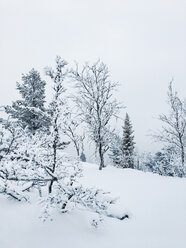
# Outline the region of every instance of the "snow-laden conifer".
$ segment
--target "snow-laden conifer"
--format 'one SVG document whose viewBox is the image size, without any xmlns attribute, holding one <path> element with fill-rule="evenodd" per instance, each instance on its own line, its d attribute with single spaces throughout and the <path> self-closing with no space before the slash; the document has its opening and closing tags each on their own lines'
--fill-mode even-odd
<svg viewBox="0 0 186 248">
<path fill-rule="evenodd" d="M 11 106 L 6 106 L 5 109 L 6 113 L 10 115 L 12 118 L 16 119 L 18 123 L 22 128 L 27 129 L 34 134 L 37 130 L 42 129 L 46 129 L 49 127 L 50 123 L 50 119 L 47 114 L 44 106 L 45 100 L 45 88 L 46 82 L 41 79 L 39 72 L 38 72 L 34 69 L 32 69 L 29 73 L 25 75 L 23 73 L 22 78 L 22 83 L 17 83 L 17 90 L 18 90 L 20 94 L 22 99 L 21 100 L 17 100 L 11 104 L 13 105 Z"/>
<path fill-rule="evenodd" d="M 135 146 L 133 131 L 134 133 L 130 119 L 128 114 L 126 114 L 126 115 L 123 128 L 123 134 L 121 146 L 121 149 L 123 157 L 122 166 L 128 168 L 134 168 L 134 157 L 133 159 L 134 153 L 134 144 Z"/>
</svg>

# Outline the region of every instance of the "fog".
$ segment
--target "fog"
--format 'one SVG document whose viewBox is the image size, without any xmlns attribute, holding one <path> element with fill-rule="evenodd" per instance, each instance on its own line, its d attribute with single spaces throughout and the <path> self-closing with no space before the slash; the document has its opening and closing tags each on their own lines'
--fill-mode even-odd
<svg viewBox="0 0 186 248">
<path fill-rule="evenodd" d="M 38 69 L 45 80 L 43 68 L 54 64 L 55 55 L 59 55 L 67 60 L 72 67 L 75 60 L 81 64 L 86 61 L 93 62 L 100 59 L 108 65 L 112 80 L 120 82 L 120 87 L 115 96 L 128 107 L 120 114 L 124 118 L 126 110 L 131 118 L 135 132 L 135 139 L 139 149 L 156 149 L 156 146 L 147 135 L 153 130 L 159 129 L 161 125 L 157 118 L 160 113 L 169 111 L 166 104 L 166 95 L 168 84 L 174 77 L 174 87 L 182 98 L 186 95 L 186 75 L 185 71 L 186 61 L 186 0 L 180 0 L 110 0 L 96 0 L 92 1 L 88 0 L 34 0 L 30 1 L 24 0 L 0 0 L 0 64 L 1 76 L 0 105 L 9 104 L 19 96 L 15 89 L 16 81 L 20 81 L 22 73 L 26 73 L 32 68 Z"/>
</svg>

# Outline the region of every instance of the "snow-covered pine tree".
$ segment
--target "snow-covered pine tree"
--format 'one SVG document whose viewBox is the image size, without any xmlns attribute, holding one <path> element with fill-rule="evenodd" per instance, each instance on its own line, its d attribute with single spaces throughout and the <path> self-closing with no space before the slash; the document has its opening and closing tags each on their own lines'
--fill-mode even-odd
<svg viewBox="0 0 186 248">
<path fill-rule="evenodd" d="M 130 119 L 128 114 L 126 112 L 126 115 L 123 128 L 123 135 L 122 140 L 121 149 L 123 156 L 122 166 L 125 168 L 134 168 L 134 157 L 133 159 L 134 151 L 134 144 L 135 146 L 133 131 L 134 133 Z"/>
<path fill-rule="evenodd" d="M 41 79 L 39 72 L 38 72 L 34 69 L 32 69 L 29 73 L 25 75 L 23 73 L 22 78 L 22 83 L 17 83 L 17 89 L 19 92 L 22 98 L 22 100 L 17 100 L 11 104 L 13 105 L 11 106 L 6 106 L 5 109 L 6 113 L 10 115 L 13 119 L 17 119 L 18 122 L 20 126 L 24 129 L 28 129 L 33 135 L 37 130 L 42 129 L 48 129 L 48 128 L 50 124 L 50 120 L 48 116 L 44 106 L 45 100 L 45 88 L 46 82 L 42 80 Z"/>
</svg>

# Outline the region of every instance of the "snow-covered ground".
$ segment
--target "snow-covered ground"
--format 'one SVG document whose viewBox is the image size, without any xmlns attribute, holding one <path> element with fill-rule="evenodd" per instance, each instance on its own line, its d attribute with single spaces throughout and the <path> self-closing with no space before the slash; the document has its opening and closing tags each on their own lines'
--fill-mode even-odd
<svg viewBox="0 0 186 248">
<path fill-rule="evenodd" d="M 54 220 L 43 224 L 38 217 L 40 208 L 37 203 L 33 204 L 18 203 L 7 199 L 3 196 L 0 196 L 0 248 L 46 248 L 57 247 L 61 248 L 65 247 L 70 248 L 124 248 L 186 248 L 186 179 L 163 177 L 156 175 L 128 169 L 123 170 L 108 166 L 103 171 L 99 171 L 97 165 L 84 163 L 84 177 L 81 178 L 82 183 L 88 186 L 95 186 L 111 192 L 112 196 L 120 198 L 111 211 L 118 213 L 128 213 L 130 218 L 122 221 L 115 219 L 106 217 L 104 221 L 98 229 L 94 229 L 90 224 L 92 213 L 76 211 L 66 214 L 60 215 L 56 215 Z"/>
</svg>

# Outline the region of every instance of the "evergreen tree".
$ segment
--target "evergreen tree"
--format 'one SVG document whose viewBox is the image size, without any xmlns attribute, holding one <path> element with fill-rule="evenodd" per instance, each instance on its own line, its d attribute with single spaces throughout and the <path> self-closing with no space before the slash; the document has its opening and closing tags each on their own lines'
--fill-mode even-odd
<svg viewBox="0 0 186 248">
<path fill-rule="evenodd" d="M 80 160 L 83 162 L 86 162 L 86 157 L 83 151 L 82 152 L 80 156 Z"/>
<path fill-rule="evenodd" d="M 17 119 L 18 123 L 20 124 L 22 128 L 27 129 L 33 133 L 34 135 L 36 131 L 43 128 L 48 128 L 50 124 L 50 119 L 47 115 L 46 111 L 44 107 L 45 99 L 45 88 L 46 82 L 42 80 L 41 80 L 39 72 L 38 72 L 34 69 L 32 69 L 28 74 L 24 75 L 22 75 L 22 83 L 17 83 L 17 89 L 19 92 L 22 98 L 22 100 L 18 100 L 14 102 L 13 102 L 12 106 L 6 106 L 5 109 L 6 113 L 10 114 L 12 118 Z"/>
<path fill-rule="evenodd" d="M 121 149 L 123 156 L 123 167 L 130 168 L 134 168 L 134 162 L 133 158 L 134 152 L 134 144 L 135 146 L 133 131 L 131 122 L 128 114 L 126 112 L 126 115 L 123 128 L 123 136 L 122 140 Z"/>
</svg>

